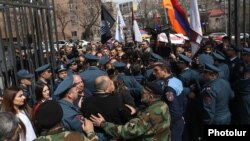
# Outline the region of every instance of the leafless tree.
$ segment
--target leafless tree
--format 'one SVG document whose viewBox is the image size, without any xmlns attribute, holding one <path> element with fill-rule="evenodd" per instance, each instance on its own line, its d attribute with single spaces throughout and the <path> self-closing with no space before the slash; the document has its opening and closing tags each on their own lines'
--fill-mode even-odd
<svg viewBox="0 0 250 141">
<path fill-rule="evenodd" d="M 163 10 L 162 1 L 160 0 L 141 0 L 139 3 L 137 13 L 138 14 L 140 18 L 140 22 L 143 28 L 149 27 L 152 26 L 153 22 L 153 18 L 154 14 L 162 15 L 164 11 Z"/>
<path fill-rule="evenodd" d="M 80 6 L 79 6 L 75 12 L 79 20 L 79 24 L 84 30 L 82 34 L 82 38 L 87 39 L 91 38 L 93 35 L 93 31 L 95 26 L 100 26 L 97 23 L 98 20 L 100 16 L 101 12 L 100 0 L 81 0 Z"/>
<path fill-rule="evenodd" d="M 61 31 L 63 35 L 64 40 L 66 38 L 65 35 L 65 29 L 70 22 L 71 20 L 68 18 L 70 13 L 69 12 L 68 10 L 64 8 L 59 4 L 58 3 L 55 7 L 56 18 L 58 19 L 60 27 L 61 27 Z"/>
</svg>

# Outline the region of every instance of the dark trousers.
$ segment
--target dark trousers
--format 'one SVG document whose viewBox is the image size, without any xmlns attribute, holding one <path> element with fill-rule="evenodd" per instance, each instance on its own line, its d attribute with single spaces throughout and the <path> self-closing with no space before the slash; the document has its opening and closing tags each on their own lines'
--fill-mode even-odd
<svg viewBox="0 0 250 141">
<path fill-rule="evenodd" d="M 172 120 L 170 128 L 171 130 L 171 141 L 182 141 L 182 136 L 184 128 L 184 121 L 182 118 L 177 120 Z"/>
</svg>

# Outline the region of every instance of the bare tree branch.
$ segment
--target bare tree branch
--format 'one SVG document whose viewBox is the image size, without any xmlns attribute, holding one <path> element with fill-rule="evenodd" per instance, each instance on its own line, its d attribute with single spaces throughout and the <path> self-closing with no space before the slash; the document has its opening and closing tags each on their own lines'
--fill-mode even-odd
<svg viewBox="0 0 250 141">
<path fill-rule="evenodd" d="M 65 35 L 65 29 L 70 22 L 71 21 L 68 17 L 70 13 L 69 12 L 67 9 L 61 7 L 60 4 L 58 4 L 54 7 L 56 8 L 55 13 L 56 13 L 56 17 L 58 20 L 60 25 L 59 26 L 61 27 L 61 31 L 63 35 L 64 40 L 66 38 Z"/>
</svg>

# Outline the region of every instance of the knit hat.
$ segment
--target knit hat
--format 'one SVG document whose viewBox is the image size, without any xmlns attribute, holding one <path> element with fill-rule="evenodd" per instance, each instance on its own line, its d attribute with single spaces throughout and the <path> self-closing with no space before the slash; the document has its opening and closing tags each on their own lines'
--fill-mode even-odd
<svg viewBox="0 0 250 141">
<path fill-rule="evenodd" d="M 160 85 L 154 82 L 147 82 L 144 87 L 146 90 L 149 90 L 153 92 L 153 94 L 157 95 L 161 95 L 161 97 L 164 93 L 163 90 L 162 90 Z"/>
<path fill-rule="evenodd" d="M 35 117 L 37 124 L 43 129 L 49 129 L 56 125 L 56 124 L 60 123 L 61 120 L 63 116 L 63 112 L 61 106 L 56 102 L 52 100 L 48 100 L 42 103 L 41 104 L 37 110 Z"/>
</svg>

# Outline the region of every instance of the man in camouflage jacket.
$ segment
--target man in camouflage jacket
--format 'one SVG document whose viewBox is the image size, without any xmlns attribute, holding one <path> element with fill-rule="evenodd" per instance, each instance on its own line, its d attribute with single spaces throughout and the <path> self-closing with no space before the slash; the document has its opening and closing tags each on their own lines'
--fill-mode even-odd
<svg viewBox="0 0 250 141">
<path fill-rule="evenodd" d="M 111 135 L 115 138 L 120 139 L 118 138 L 125 139 L 131 139 L 137 141 L 170 141 L 170 117 L 169 110 L 167 104 L 163 101 L 161 99 L 161 95 L 162 97 L 163 93 L 159 86 L 155 83 L 151 82 L 147 83 L 143 90 L 142 95 L 142 100 L 141 100 L 146 106 L 146 108 L 138 113 L 137 117 L 132 119 L 124 125 L 117 125 L 109 122 L 105 122 L 105 120 L 100 113 L 98 116 L 91 115 L 91 121 L 92 119 L 94 125 L 97 126 L 102 127 L 105 131 L 106 132 Z"/>
<path fill-rule="evenodd" d="M 35 119 L 37 127 L 40 127 L 42 131 L 39 137 L 33 141 L 99 141 L 98 137 L 95 134 L 93 125 L 91 121 L 87 119 L 82 119 L 82 126 L 81 124 L 82 130 L 86 133 L 86 137 L 83 133 L 72 131 L 68 131 L 64 128 L 63 127 L 61 123 L 60 123 L 62 119 L 63 113 L 61 106 L 56 102 L 51 100 L 46 101 L 40 105 L 37 111 Z"/>
</svg>

